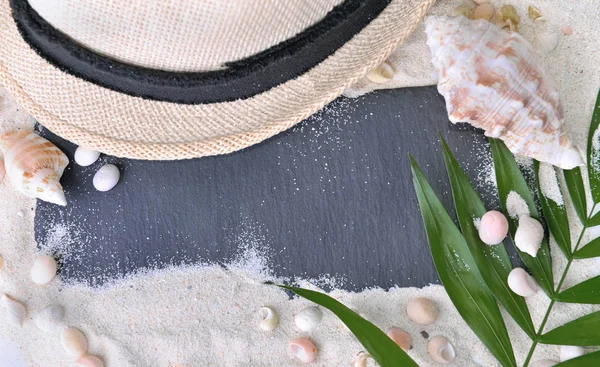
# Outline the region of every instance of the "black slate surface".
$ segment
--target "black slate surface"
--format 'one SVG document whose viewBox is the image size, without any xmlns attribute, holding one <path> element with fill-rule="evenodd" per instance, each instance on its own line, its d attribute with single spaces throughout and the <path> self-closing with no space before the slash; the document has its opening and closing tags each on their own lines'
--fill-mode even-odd
<svg viewBox="0 0 600 367">
<path fill-rule="evenodd" d="M 342 288 L 358 291 L 367 287 L 418 286 L 439 282 L 431 260 L 412 185 L 407 155 L 413 154 L 448 209 L 453 207 L 439 146 L 438 131 L 445 137 L 473 179 L 483 185 L 485 161 L 489 159 L 482 133 L 463 125 L 451 125 L 447 118 L 443 99 L 433 86 L 375 92 L 357 99 L 340 98 L 298 126 L 263 143 L 230 155 L 182 161 L 154 162 L 104 157 L 90 167 L 69 166 L 62 179 L 69 204 L 64 208 L 39 201 L 35 220 L 36 238 L 41 247 L 56 246 L 55 251 L 68 249 L 62 257 L 61 274 L 68 279 L 97 285 L 141 269 L 193 263 L 227 263 L 243 257 L 244 249 L 261 253 L 276 276 L 343 279 Z M 92 176 L 105 161 L 117 164 L 122 174 L 120 183 L 111 191 L 105 193 L 94 191 Z M 56 143 L 72 158 L 75 147 L 42 128 L 41 133 Z M 494 206 L 489 189 L 483 199 Z"/>
</svg>

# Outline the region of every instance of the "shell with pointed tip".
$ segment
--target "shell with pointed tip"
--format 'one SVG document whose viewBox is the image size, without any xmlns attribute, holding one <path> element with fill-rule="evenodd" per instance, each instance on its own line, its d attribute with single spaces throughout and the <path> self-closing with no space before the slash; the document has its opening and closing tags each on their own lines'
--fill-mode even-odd
<svg viewBox="0 0 600 367">
<path fill-rule="evenodd" d="M 87 355 L 77 359 L 75 362 L 75 366 L 78 367 L 104 367 L 104 363 L 97 357 L 89 355 Z"/>
<path fill-rule="evenodd" d="M 62 330 L 61 337 L 61 343 L 67 355 L 74 357 L 79 358 L 83 356 L 87 353 L 88 347 L 88 343 L 87 339 L 83 333 L 79 329 L 72 327 L 68 327 Z"/>
<path fill-rule="evenodd" d="M 17 326 L 21 326 L 25 318 L 27 312 L 25 306 L 21 303 L 13 299 L 5 294 L 0 295 L 0 301 L 5 310 L 8 320 L 13 324 Z"/>
<path fill-rule="evenodd" d="M 59 181 L 69 161 L 66 155 L 52 143 L 36 134 L 28 131 L 11 131 L 0 136 L 0 147 L 4 153 L 4 161 L 7 176 L 15 187 L 24 195 L 60 205 L 66 205 L 66 199 L 61 185 Z"/>
<path fill-rule="evenodd" d="M 478 128 L 484 129 L 487 136 L 502 139 L 513 153 L 527 156 L 566 169 L 570 169 L 583 164 L 582 156 L 570 139 L 563 121 L 563 110 L 557 91 L 543 67 L 539 56 L 530 44 L 519 34 L 505 31 L 485 20 L 470 20 L 464 17 L 429 16 L 426 21 L 427 44 L 431 50 L 433 64 L 438 73 L 438 90 L 445 98 L 449 119 L 453 122 L 467 122 Z"/>
</svg>

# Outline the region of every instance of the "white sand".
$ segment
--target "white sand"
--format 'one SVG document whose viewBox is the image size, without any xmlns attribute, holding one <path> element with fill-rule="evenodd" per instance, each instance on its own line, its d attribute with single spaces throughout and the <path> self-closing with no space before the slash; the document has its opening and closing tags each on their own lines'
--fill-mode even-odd
<svg viewBox="0 0 600 367">
<path fill-rule="evenodd" d="M 28 366 L 58 367 L 70 366 L 72 360 L 63 353 L 57 336 L 45 334 L 35 327 L 31 317 L 52 302 L 66 306 L 66 324 L 81 328 L 90 340 L 90 352 L 101 357 L 109 367 L 146 366 L 182 367 L 203 366 L 294 366 L 299 364 L 287 356 L 286 347 L 289 340 L 302 335 L 293 324 L 293 315 L 311 303 L 300 299 L 289 300 L 286 294 L 274 287 L 261 284 L 263 280 L 270 279 L 266 257 L 249 247 L 227 271 L 218 266 L 201 266 L 169 269 L 145 274 L 137 274 L 98 290 L 81 285 L 67 285 L 56 279 L 46 286 L 36 286 L 29 279 L 29 270 L 36 253 L 33 226 L 35 202 L 20 195 L 4 180 L 0 185 L 0 254 L 5 260 L 5 267 L 0 272 L 0 290 L 27 304 L 29 315 L 21 329 L 0 321 L 0 335 L 16 343 Z M 460 318 L 440 285 L 422 289 L 408 288 L 374 289 L 356 293 L 334 291 L 332 295 L 364 315 L 384 330 L 391 326 L 398 326 L 410 332 L 415 340 L 415 349 L 409 353 L 422 366 L 434 366 L 425 351 L 425 340 L 419 331 L 427 331 L 430 336 L 443 334 L 453 342 L 457 351 L 456 366 L 495 365 L 486 350 Z M 599 36 L 595 24 L 599 19 L 596 0 L 566 0 L 547 2 L 537 1 L 551 24 L 571 24 L 575 34 L 564 38 L 558 48 L 548 55 L 549 69 L 561 89 L 568 123 L 577 143 L 583 146 L 599 81 L 598 68 Z M 310 336 L 320 350 L 314 366 L 351 366 L 354 355 L 364 349 L 330 312 L 325 312 L 322 324 Z M 433 84 L 422 32 L 417 32 L 410 43 L 400 49 L 402 71 L 395 86 Z M 406 303 L 414 296 L 430 297 L 440 308 L 440 319 L 433 326 L 419 327 L 408 321 L 404 312 Z M 31 129 L 31 122 L 4 97 L 5 92 L 0 89 L 0 130 L 22 127 Z M 545 330 L 592 311 L 598 307 L 558 304 Z M 281 325 L 273 333 L 262 332 L 257 326 L 257 310 L 264 305 L 270 305 L 280 313 Z M 564 286 L 569 286 L 600 272 L 597 259 L 576 262 Z M 518 361 L 522 361 L 531 343 L 508 318 L 507 320 Z M 527 301 L 535 322 L 540 322 L 548 300 L 541 292 Z M 558 358 L 558 347 L 541 345 L 533 358 Z M 556 278 L 561 272 L 564 260 L 552 240 Z M 441 2 L 433 12 L 449 12 L 457 1 Z M 519 7 L 524 23 L 522 28 L 525 35 L 531 34 L 523 10 L 527 3 Z M 572 207 L 567 203 L 571 222 L 578 223 Z M 575 223 L 571 233 L 574 238 L 580 233 Z"/>
</svg>

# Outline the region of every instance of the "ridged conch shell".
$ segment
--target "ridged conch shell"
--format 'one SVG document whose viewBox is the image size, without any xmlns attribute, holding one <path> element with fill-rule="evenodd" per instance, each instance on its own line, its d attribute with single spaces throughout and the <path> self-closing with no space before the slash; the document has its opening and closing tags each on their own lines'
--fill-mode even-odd
<svg viewBox="0 0 600 367">
<path fill-rule="evenodd" d="M 17 326 L 21 326 L 25 318 L 26 314 L 26 307 L 21 303 L 13 299 L 5 294 L 0 295 L 0 302 L 6 312 L 7 318 L 11 323 Z"/>
<path fill-rule="evenodd" d="M 563 120 L 563 110 L 557 91 L 542 66 L 539 56 L 530 44 L 519 34 L 505 31 L 485 20 L 470 20 L 464 17 L 429 16 L 426 21 L 427 44 L 433 55 L 432 61 L 438 73 L 438 90 L 445 98 L 449 119 L 453 122 L 467 122 L 478 128 L 484 129 L 487 136 L 502 139 L 513 153 L 528 156 L 567 170 L 583 164 L 581 155 L 568 136 Z"/>
<path fill-rule="evenodd" d="M 6 173 L 13 185 L 24 195 L 60 205 L 66 205 L 66 199 L 61 185 L 59 181 L 69 161 L 66 155 L 49 141 L 32 132 L 26 131 L 11 131 L 0 136 L 0 147 L 3 151 Z"/>
</svg>

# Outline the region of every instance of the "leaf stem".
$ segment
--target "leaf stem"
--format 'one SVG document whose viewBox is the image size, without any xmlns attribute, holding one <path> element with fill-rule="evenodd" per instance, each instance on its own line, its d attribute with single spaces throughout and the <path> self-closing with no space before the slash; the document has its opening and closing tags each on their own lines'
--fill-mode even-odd
<svg viewBox="0 0 600 367">
<path fill-rule="evenodd" d="M 574 253 L 578 250 L 582 240 L 584 234 L 587 228 L 587 223 L 584 223 L 574 249 L 571 252 L 568 257 L 568 260 L 562 275 L 556 287 L 556 289 L 553 295 L 544 317 L 536 334 L 536 338 L 533 342 L 523 365 L 523 367 L 527 367 L 530 361 L 537 346 L 539 338 L 542 334 L 551 312 L 556 301 L 555 297 L 557 293 L 559 293 L 562 286 L 565 280 L 574 258 Z M 595 209 L 596 204 L 594 204 L 587 219 L 591 217 Z"/>
</svg>

